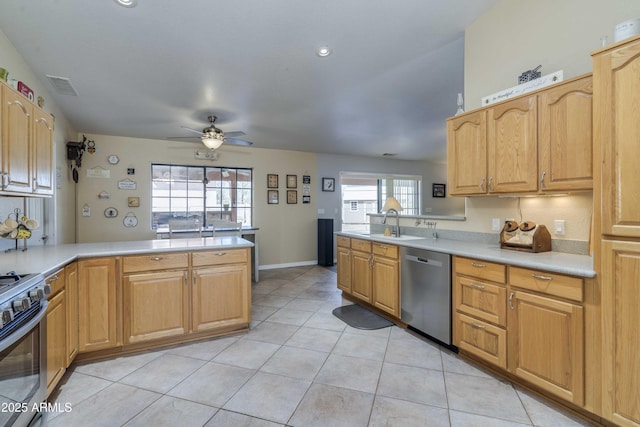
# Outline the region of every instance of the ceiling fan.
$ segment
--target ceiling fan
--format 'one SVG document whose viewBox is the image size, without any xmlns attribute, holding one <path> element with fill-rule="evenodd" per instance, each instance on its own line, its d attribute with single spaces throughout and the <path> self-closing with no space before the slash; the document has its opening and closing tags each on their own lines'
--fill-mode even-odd
<svg viewBox="0 0 640 427">
<path fill-rule="evenodd" d="M 208 118 L 210 125 L 201 131 L 191 128 L 185 126 L 181 126 L 182 128 L 199 135 L 201 140 L 204 145 L 213 150 L 218 149 L 224 142 L 231 145 L 248 146 L 252 146 L 252 142 L 236 138 L 236 137 L 245 135 L 243 131 L 225 132 L 218 128 L 214 124 L 218 117 L 214 115 L 209 115 Z M 195 137 L 171 137 L 168 139 L 176 139 L 193 138 Z"/>
</svg>

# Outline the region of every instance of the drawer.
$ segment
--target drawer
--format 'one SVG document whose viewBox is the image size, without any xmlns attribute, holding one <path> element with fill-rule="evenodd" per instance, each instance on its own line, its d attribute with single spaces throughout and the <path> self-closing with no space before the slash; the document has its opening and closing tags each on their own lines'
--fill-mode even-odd
<svg viewBox="0 0 640 427">
<path fill-rule="evenodd" d="M 454 287 L 455 309 L 459 311 L 497 325 L 505 327 L 507 314 L 507 291 L 505 287 L 463 276 L 455 276 Z"/>
<path fill-rule="evenodd" d="M 390 258 L 398 259 L 399 250 L 398 246 L 376 243 L 372 243 L 372 250 L 373 254 Z"/>
<path fill-rule="evenodd" d="M 574 277 L 534 270 L 516 267 L 509 267 L 509 282 L 511 286 L 522 288 L 568 299 L 580 302 L 583 300 L 583 279 Z"/>
<path fill-rule="evenodd" d="M 349 248 L 351 243 L 351 239 L 347 237 L 341 236 L 337 236 L 337 246 Z"/>
<path fill-rule="evenodd" d="M 192 266 L 195 267 L 210 265 L 230 264 L 239 263 L 243 263 L 248 261 L 248 249 L 233 249 L 231 250 L 201 251 L 192 252 Z"/>
<path fill-rule="evenodd" d="M 127 256 L 123 258 L 123 273 L 128 273 L 145 271 L 164 270 L 183 268 L 188 268 L 188 252 L 183 253 L 169 253 L 149 254 L 137 256 Z"/>
<path fill-rule="evenodd" d="M 455 313 L 454 318 L 454 343 L 458 348 L 476 356 L 496 366 L 506 369 L 507 363 L 506 330 L 501 328 L 465 315 L 460 313 Z"/>
<path fill-rule="evenodd" d="M 357 239 L 351 239 L 351 248 L 362 252 L 371 252 L 371 242 L 369 241 Z"/>
<path fill-rule="evenodd" d="M 505 265 L 472 259 L 459 257 L 455 257 L 455 273 L 479 278 L 500 283 L 506 283 L 506 269 Z"/>
<path fill-rule="evenodd" d="M 61 269 L 46 277 L 45 282 L 47 284 L 51 287 L 51 291 L 47 298 L 50 300 L 59 292 L 64 289 L 65 285 L 65 276 L 64 271 L 65 270 Z"/>
</svg>

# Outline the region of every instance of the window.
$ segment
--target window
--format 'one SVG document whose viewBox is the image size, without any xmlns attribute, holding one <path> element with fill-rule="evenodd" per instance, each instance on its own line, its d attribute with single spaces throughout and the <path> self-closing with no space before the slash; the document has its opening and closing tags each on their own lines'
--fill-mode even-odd
<svg viewBox="0 0 640 427">
<path fill-rule="evenodd" d="M 252 169 L 240 168 L 214 167 L 157 164 L 152 164 L 151 170 L 152 176 L 152 229 L 168 227 L 169 218 L 184 218 L 189 217 L 196 218 L 202 222 L 203 227 L 207 227 L 214 220 L 219 219 L 241 222 L 245 225 L 252 226 L 252 202 L 253 196 Z"/>
<path fill-rule="evenodd" d="M 387 197 L 394 195 L 403 208 L 402 215 L 420 216 L 421 176 L 391 175 L 382 176 L 374 174 L 356 173 L 341 173 L 341 179 L 340 183 L 343 207 L 342 212 L 342 231 L 369 231 L 369 213 L 379 213 Z"/>
</svg>

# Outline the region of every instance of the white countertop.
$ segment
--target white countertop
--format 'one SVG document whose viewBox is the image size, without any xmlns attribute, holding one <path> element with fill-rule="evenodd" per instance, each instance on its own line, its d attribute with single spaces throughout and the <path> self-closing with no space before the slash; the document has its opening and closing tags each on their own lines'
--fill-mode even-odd
<svg viewBox="0 0 640 427">
<path fill-rule="evenodd" d="M 501 249 L 498 244 L 491 244 L 445 239 L 422 238 L 414 240 L 403 240 L 392 237 L 380 237 L 354 232 L 337 232 L 336 234 L 360 239 L 390 243 L 401 246 L 430 250 L 438 252 L 467 257 L 527 268 L 583 277 L 591 278 L 596 276 L 593 265 L 593 258 L 590 256 L 551 251 L 547 252 L 533 253 Z"/>
<path fill-rule="evenodd" d="M 84 258 L 138 254 L 168 252 L 226 249 L 249 247 L 254 247 L 253 243 L 236 236 L 222 236 L 218 237 L 174 239 L 163 239 L 140 241 L 88 243 L 56 245 L 30 246 L 27 251 L 13 251 L 6 253 L 0 253 L 0 275 L 14 270 L 17 274 L 40 273 L 46 274 L 66 265 L 76 259 Z"/>
</svg>

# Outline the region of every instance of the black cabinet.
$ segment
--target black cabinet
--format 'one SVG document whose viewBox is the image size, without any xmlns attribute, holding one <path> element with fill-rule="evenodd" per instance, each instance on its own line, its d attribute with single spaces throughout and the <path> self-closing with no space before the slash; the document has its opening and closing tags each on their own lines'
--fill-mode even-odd
<svg viewBox="0 0 640 427">
<path fill-rule="evenodd" d="M 334 262 L 333 250 L 334 246 L 333 241 L 333 219 L 318 219 L 318 264 L 324 266 L 332 266 Z"/>
</svg>

